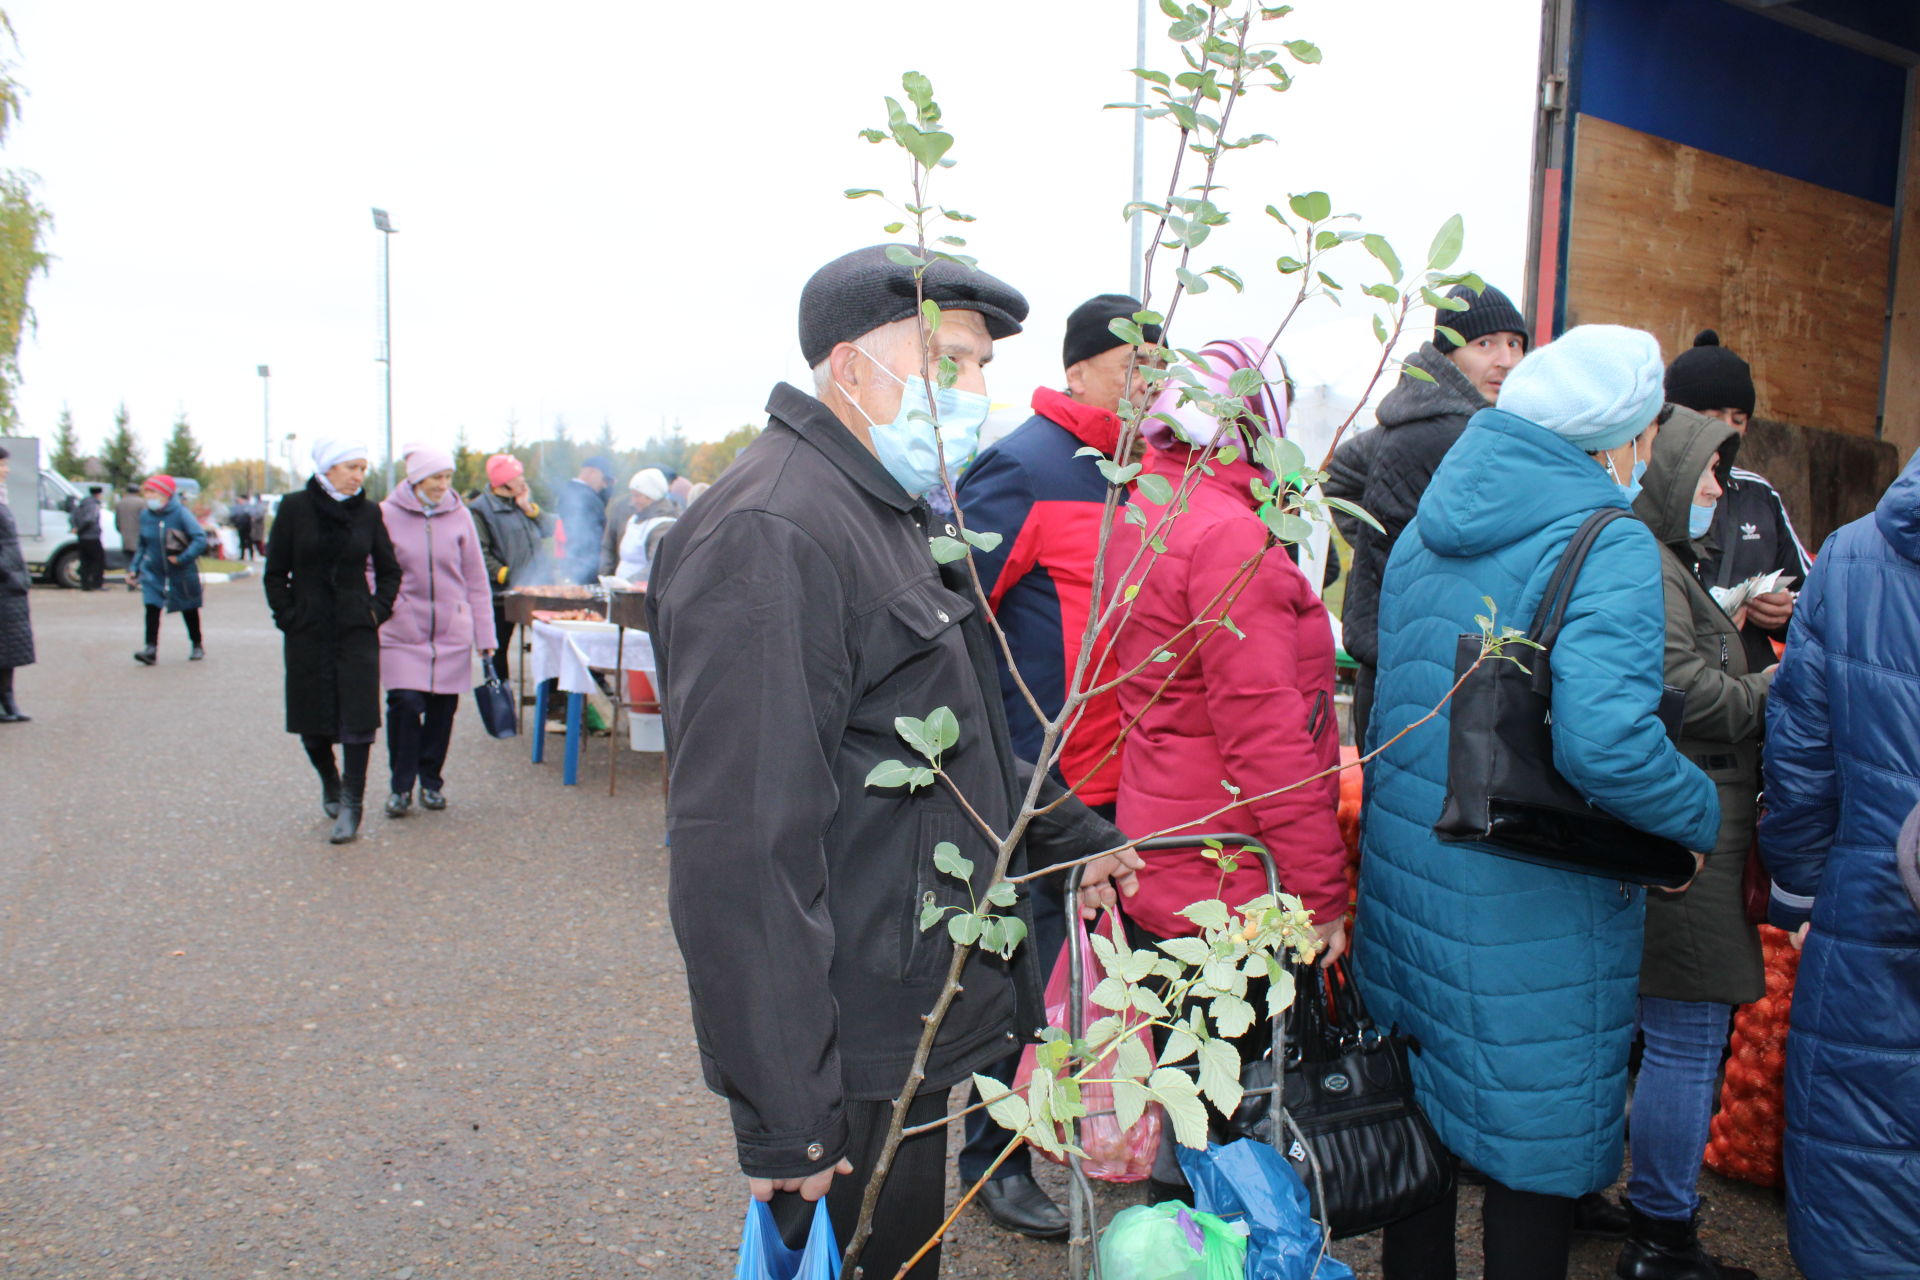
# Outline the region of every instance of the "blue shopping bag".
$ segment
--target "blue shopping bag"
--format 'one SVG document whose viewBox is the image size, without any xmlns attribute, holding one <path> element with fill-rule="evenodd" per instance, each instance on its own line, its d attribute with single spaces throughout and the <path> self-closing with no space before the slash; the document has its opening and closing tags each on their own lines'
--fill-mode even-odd
<svg viewBox="0 0 1920 1280">
<path fill-rule="evenodd" d="M 1298 1174 L 1281 1154 L 1266 1143 L 1243 1138 L 1222 1146 L 1210 1143 L 1204 1151 L 1178 1147 L 1178 1161 L 1194 1192 L 1197 1208 L 1232 1222 L 1243 1222 L 1250 1233 L 1245 1272 L 1246 1280 L 1355 1280 L 1350 1268 L 1323 1250 L 1320 1226 L 1312 1220 L 1308 1193 Z"/>
<path fill-rule="evenodd" d="M 840 1270 L 840 1252 L 828 1213 L 826 1199 L 817 1201 L 806 1245 L 801 1251 L 788 1248 L 782 1239 L 767 1203 L 755 1200 L 749 1202 L 734 1280 L 837 1280 Z"/>
</svg>

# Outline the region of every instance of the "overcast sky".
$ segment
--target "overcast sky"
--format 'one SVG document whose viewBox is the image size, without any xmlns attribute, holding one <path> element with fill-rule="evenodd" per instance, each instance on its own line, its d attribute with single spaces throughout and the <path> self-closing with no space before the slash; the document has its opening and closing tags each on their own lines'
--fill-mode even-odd
<svg viewBox="0 0 1920 1280">
<path fill-rule="evenodd" d="M 928 73 L 957 140 L 939 197 L 976 215 L 971 252 L 1033 302 L 1027 333 L 999 346 L 990 389 L 996 401 L 1023 405 L 1035 385 L 1060 383 L 1060 328 L 1075 303 L 1126 286 L 1132 120 L 1102 104 L 1133 95 L 1134 0 L 974 0 L 964 5 L 875 0 L 684 5 L 554 1 L 539 6 L 411 0 L 295 6 L 248 0 L 6 0 L 19 40 L 15 73 L 30 93 L 3 162 L 38 173 L 57 261 L 31 294 L 40 325 L 21 350 L 23 428 L 46 435 L 66 405 L 93 451 L 124 401 L 154 463 L 174 415 L 186 410 L 210 460 L 259 455 L 263 431 L 259 363 L 270 365 L 273 436 L 361 435 L 380 449 L 382 386 L 376 356 L 381 248 L 369 207 L 391 210 L 395 438 L 498 444 L 512 416 L 527 439 L 564 417 L 576 436 L 595 434 L 604 418 L 627 446 L 677 419 L 697 439 L 757 420 L 774 381 L 806 381 L 793 326 L 798 288 L 821 262 L 884 237 L 885 209 L 841 197 L 847 187 L 901 188 L 899 152 L 860 141 L 907 68 Z M 1270 330 L 1290 294 L 1271 267 L 1287 243 L 1260 208 L 1320 188 L 1414 259 L 1448 214 L 1465 215 L 1467 265 L 1518 297 L 1524 250 L 1539 5 L 1535 0 L 1301 0 L 1293 16 L 1260 26 L 1263 39 L 1314 39 L 1326 54 L 1287 94 L 1261 93 L 1238 108 L 1232 132 L 1271 132 L 1281 143 L 1231 155 L 1222 173 L 1235 223 L 1197 255 L 1243 271 L 1247 296 L 1216 288 L 1184 305 L 1176 341 Z M 1300 380 L 1356 389 L 1377 353 L 1365 316 L 1320 306 L 1282 342 Z M 1178 70 L 1158 12 L 1151 13 L 1149 65 Z M 1149 126 L 1149 169 L 1163 184 L 1172 133 Z M 1378 278 L 1362 255 L 1342 277 Z"/>
</svg>

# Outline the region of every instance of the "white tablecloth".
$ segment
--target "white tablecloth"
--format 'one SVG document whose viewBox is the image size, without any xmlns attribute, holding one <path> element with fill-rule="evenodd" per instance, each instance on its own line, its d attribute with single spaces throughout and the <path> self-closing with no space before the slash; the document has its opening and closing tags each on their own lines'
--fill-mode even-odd
<svg viewBox="0 0 1920 1280">
<path fill-rule="evenodd" d="M 655 667 L 649 634 L 634 628 L 625 629 L 624 654 L 619 653 L 619 627 L 610 623 L 553 623 L 536 619 L 532 628 L 530 678 L 536 683 L 557 678 L 559 690 L 566 693 L 591 693 L 596 689 L 591 673 L 594 669 L 612 671 L 624 658 L 624 671 L 638 671 L 652 676 Z"/>
</svg>

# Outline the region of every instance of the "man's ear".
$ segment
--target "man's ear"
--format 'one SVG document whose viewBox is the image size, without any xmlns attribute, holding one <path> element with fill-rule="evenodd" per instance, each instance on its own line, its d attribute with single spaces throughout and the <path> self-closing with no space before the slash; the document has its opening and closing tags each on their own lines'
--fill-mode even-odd
<svg viewBox="0 0 1920 1280">
<path fill-rule="evenodd" d="M 1085 393 L 1086 387 L 1086 361 L 1080 361 L 1068 366 L 1065 371 L 1067 389 L 1070 397 L 1077 397 Z"/>
<path fill-rule="evenodd" d="M 863 380 L 865 359 L 853 343 L 843 342 L 834 346 L 829 353 L 829 367 L 833 381 L 849 391 L 863 390 Z"/>
</svg>

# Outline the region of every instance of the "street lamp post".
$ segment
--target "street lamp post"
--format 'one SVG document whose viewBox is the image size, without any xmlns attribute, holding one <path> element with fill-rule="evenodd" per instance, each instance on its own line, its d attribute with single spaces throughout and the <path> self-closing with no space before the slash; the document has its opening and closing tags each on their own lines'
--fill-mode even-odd
<svg viewBox="0 0 1920 1280">
<path fill-rule="evenodd" d="M 264 495 L 266 489 L 270 488 L 271 455 L 269 378 L 269 365 L 262 364 L 257 367 L 258 375 L 262 381 L 263 397 L 263 468 L 260 485 L 255 491 L 256 495 Z"/>
<path fill-rule="evenodd" d="M 372 209 L 374 224 L 382 234 L 382 257 L 383 279 L 382 306 L 382 334 L 379 360 L 384 365 L 385 385 L 385 432 L 386 486 L 389 493 L 393 491 L 395 481 L 393 447 L 391 354 L 390 241 L 395 229 L 386 210 L 377 207 Z"/>
</svg>

